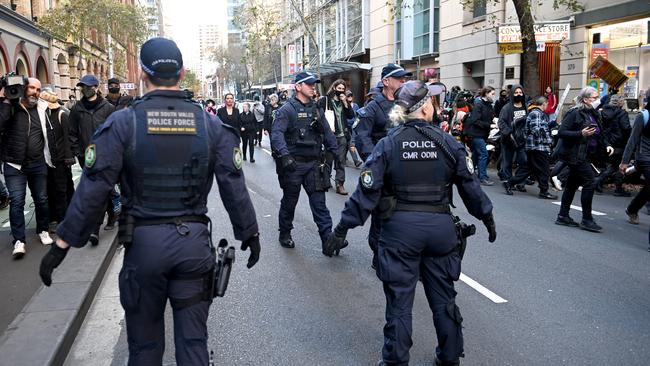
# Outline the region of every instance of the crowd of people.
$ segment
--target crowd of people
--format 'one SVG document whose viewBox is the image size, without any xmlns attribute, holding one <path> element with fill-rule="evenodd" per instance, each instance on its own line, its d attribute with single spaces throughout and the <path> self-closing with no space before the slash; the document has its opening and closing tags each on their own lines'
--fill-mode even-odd
<svg viewBox="0 0 650 366">
<path fill-rule="evenodd" d="M 12 256 L 16 259 L 22 258 L 26 252 L 25 213 L 26 195 L 28 186 L 33 200 L 37 234 L 42 245 L 53 244 L 50 234 L 63 219 L 74 192 L 72 168 L 77 162 L 82 166 L 85 161 L 94 157 L 94 147 L 91 143 L 92 136 L 100 125 L 116 110 L 127 107 L 134 98 L 121 94 L 119 80 L 113 77 L 107 81 L 108 92 L 105 96 L 101 95 L 99 80 L 90 73 L 81 78 L 77 85 L 82 96 L 78 102 L 73 94 L 65 104 L 51 87 L 45 86 L 36 78 L 25 78 L 24 95 L 17 98 L 6 98 L 3 91 L 0 97 L 0 129 L 4 182 L 0 181 L 0 210 L 8 207 L 13 249 Z M 118 220 L 120 206 L 119 193 L 115 190 L 105 204 L 108 217 L 106 229 L 112 229 Z M 99 244 L 99 230 L 104 218 L 101 218 L 89 240 L 92 245 Z"/>
</svg>

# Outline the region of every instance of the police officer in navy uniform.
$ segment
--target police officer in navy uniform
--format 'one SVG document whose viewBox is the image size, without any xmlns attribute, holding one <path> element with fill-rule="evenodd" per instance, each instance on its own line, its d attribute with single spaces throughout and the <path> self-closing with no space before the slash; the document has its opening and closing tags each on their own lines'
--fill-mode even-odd
<svg viewBox="0 0 650 366">
<path fill-rule="evenodd" d="M 365 161 L 371 153 L 379 140 L 386 136 L 391 124 L 387 115 L 394 105 L 394 93 L 412 74 L 406 71 L 398 65 L 392 64 L 388 64 L 382 70 L 381 76 L 382 80 L 378 86 L 382 86 L 381 93 L 377 93 L 373 94 L 373 99 L 364 107 L 357 110 L 359 121 L 354 130 L 355 134 L 355 143 L 361 157 Z M 380 225 L 381 221 L 376 213 L 371 216 L 371 226 L 369 232 L 368 242 L 373 254 L 372 267 L 376 269 L 376 260 L 377 246 L 381 229 Z"/>
<path fill-rule="evenodd" d="M 346 203 L 340 222 L 323 249 L 324 254 L 330 256 L 345 245 L 344 240 L 348 230 L 358 226 L 362 226 L 375 207 L 379 207 L 382 217 L 382 229 L 378 247 L 378 262 L 377 275 L 382 280 L 386 297 L 386 321 L 381 365 L 408 365 L 412 339 L 411 315 L 416 285 L 420 276 L 431 309 L 438 337 L 438 346 L 436 350 L 436 365 L 457 365 L 463 353 L 462 320 L 455 298 L 454 281 L 458 280 L 461 269 L 461 250 L 455 224 L 450 209 L 452 183 L 456 186 L 461 197 L 470 214 L 483 221 L 488 229 L 490 243 L 496 239 L 496 231 L 492 213 L 492 205 L 473 172 L 473 166 L 464 149 L 452 136 L 430 124 L 436 112 L 431 102 L 430 87 L 420 81 L 409 81 L 400 88 L 396 95 L 396 105 L 390 113 L 391 121 L 401 124 L 378 143 L 367 160 L 356 191 Z"/>
<path fill-rule="evenodd" d="M 322 164 L 324 152 L 322 147 L 335 154 L 337 150 L 336 138 L 325 120 L 323 111 L 319 110 L 313 99 L 316 83 L 320 83 L 316 76 L 308 72 L 300 72 L 294 78 L 295 96 L 289 99 L 276 113 L 271 134 L 271 146 L 276 160 L 278 176 L 283 193 L 279 215 L 279 244 L 286 248 L 294 248 L 295 244 L 291 236 L 292 224 L 302 185 L 308 195 L 310 207 L 322 241 L 327 240 L 331 234 L 332 221 L 325 199 L 325 191 L 332 185 L 329 181 L 329 170 Z"/>
<path fill-rule="evenodd" d="M 165 338 L 164 315 L 167 298 L 173 307 L 176 360 L 179 365 L 207 365 L 209 361 L 207 347 L 207 317 L 212 298 L 212 289 L 204 285 L 213 273 L 215 262 L 206 203 L 215 176 L 225 208 L 230 217 L 236 239 L 243 241 L 242 250 L 250 248 L 249 269 L 258 261 L 260 249 L 257 221 L 241 168 L 242 160 L 237 132 L 206 112 L 198 105 L 189 100 L 178 84 L 185 74 L 181 52 L 173 41 L 162 38 L 152 38 L 143 45 L 140 53 L 141 77 L 150 92 L 127 108 L 113 113 L 94 135 L 92 143 L 86 150 L 83 175 L 64 220 L 57 228 L 58 240 L 41 262 L 40 275 L 45 285 L 50 286 L 52 272 L 63 260 L 70 246 L 81 247 L 85 245 L 104 207 L 105 199 L 119 179 L 122 189 L 124 214 L 120 223 L 120 240 L 125 243 L 124 263 L 119 276 L 120 299 L 125 312 L 129 350 L 129 365 L 161 365 Z"/>
</svg>

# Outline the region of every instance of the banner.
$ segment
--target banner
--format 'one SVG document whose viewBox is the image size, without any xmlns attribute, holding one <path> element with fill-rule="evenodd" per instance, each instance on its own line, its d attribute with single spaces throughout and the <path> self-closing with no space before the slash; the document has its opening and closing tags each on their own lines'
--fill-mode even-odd
<svg viewBox="0 0 650 366">
<path fill-rule="evenodd" d="M 597 76 L 602 79 L 613 88 L 618 88 L 628 80 L 627 76 L 613 64 L 599 55 L 591 65 L 589 69 L 591 73 Z"/>
<path fill-rule="evenodd" d="M 498 46 L 497 52 L 500 54 L 512 54 L 523 53 L 523 48 L 522 43 L 501 43 L 496 45 Z"/>
<path fill-rule="evenodd" d="M 534 24 L 536 42 L 556 42 L 570 39 L 570 23 L 552 23 L 548 24 Z M 498 27 L 498 43 L 516 43 L 521 42 L 521 31 L 519 25 L 512 25 L 508 26 L 502 26 Z"/>
</svg>

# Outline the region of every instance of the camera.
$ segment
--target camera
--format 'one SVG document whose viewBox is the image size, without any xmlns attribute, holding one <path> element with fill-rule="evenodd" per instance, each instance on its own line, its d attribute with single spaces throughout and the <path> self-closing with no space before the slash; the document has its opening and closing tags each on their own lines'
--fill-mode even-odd
<svg viewBox="0 0 650 366">
<path fill-rule="evenodd" d="M 18 99 L 24 96 L 25 89 L 28 83 L 28 79 L 24 76 L 13 73 L 8 73 L 0 78 L 0 85 L 4 90 L 4 94 L 5 98 L 10 99 Z"/>
</svg>

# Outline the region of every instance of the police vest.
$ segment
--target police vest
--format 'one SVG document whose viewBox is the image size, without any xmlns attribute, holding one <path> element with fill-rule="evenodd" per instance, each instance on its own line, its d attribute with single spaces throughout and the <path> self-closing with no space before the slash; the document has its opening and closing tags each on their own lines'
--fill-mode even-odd
<svg viewBox="0 0 650 366">
<path fill-rule="evenodd" d="M 450 201 L 450 183 L 453 172 L 451 166 L 442 150 L 432 141 L 412 127 L 403 126 L 394 133 L 392 155 L 389 165 L 390 169 L 389 186 L 397 200 L 398 204 L 407 204 L 438 206 L 448 205 Z M 423 127 L 433 134 L 440 133 L 429 126 Z M 443 141 L 443 135 L 439 139 Z"/>
<path fill-rule="evenodd" d="M 214 163 L 210 149 L 205 114 L 200 106 L 179 98 L 151 97 L 134 103 L 132 107 L 134 115 L 134 137 L 126 155 L 125 167 L 127 171 L 126 177 L 131 190 L 129 206 L 149 210 L 162 211 L 160 216 L 165 216 L 164 211 L 188 214 L 199 212 L 205 209 L 205 202 L 201 198 L 207 185 L 212 177 Z"/>
<path fill-rule="evenodd" d="M 388 118 L 388 114 L 392 108 L 395 103 L 387 100 L 382 94 L 375 97 L 375 99 L 371 103 L 376 104 L 373 108 L 374 112 L 373 126 L 372 127 L 371 136 L 373 144 L 377 144 L 379 140 L 386 136 L 390 126 L 390 122 Z"/>
<path fill-rule="evenodd" d="M 297 156 L 309 158 L 316 158 L 320 156 L 322 148 L 322 125 L 319 119 L 318 107 L 312 102 L 306 106 L 293 98 L 288 102 L 295 111 L 295 119 L 290 119 L 286 131 L 284 135 L 288 150 L 292 156 Z"/>
</svg>

